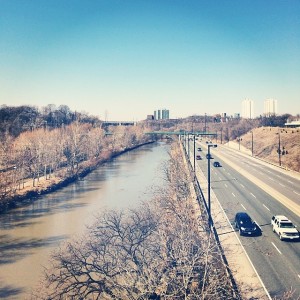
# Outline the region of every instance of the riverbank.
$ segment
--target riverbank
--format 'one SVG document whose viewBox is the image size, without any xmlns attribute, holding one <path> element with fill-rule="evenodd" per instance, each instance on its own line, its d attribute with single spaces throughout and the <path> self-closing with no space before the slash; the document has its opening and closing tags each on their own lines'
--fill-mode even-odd
<svg viewBox="0 0 300 300">
<path fill-rule="evenodd" d="M 101 156 L 97 160 L 91 161 L 86 161 L 79 164 L 78 169 L 75 174 L 70 174 L 67 170 L 67 168 L 62 168 L 54 173 L 52 173 L 50 179 L 49 177 L 41 176 L 38 180 L 34 187 L 31 180 L 24 181 L 24 188 L 16 190 L 15 194 L 11 196 L 6 197 L 0 200 L 0 214 L 8 210 L 19 206 L 25 203 L 32 202 L 42 195 L 47 194 L 62 188 L 66 186 L 75 181 L 80 180 L 103 164 L 111 160 L 116 157 L 125 153 L 131 151 L 144 145 L 150 144 L 155 141 L 150 141 L 116 152 L 104 151 Z"/>
</svg>

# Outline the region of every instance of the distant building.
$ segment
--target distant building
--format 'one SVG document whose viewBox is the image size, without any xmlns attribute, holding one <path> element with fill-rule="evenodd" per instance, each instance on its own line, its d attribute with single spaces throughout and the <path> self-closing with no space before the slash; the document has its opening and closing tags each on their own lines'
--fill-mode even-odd
<svg viewBox="0 0 300 300">
<path fill-rule="evenodd" d="M 242 112 L 241 117 L 244 118 L 249 119 L 253 119 L 254 117 L 254 105 L 253 101 L 249 99 L 246 99 L 242 101 Z"/>
<path fill-rule="evenodd" d="M 157 120 L 160 120 L 161 118 L 161 110 L 156 111 L 158 112 L 157 116 Z"/>
<path fill-rule="evenodd" d="M 162 119 L 167 120 L 165 119 L 169 119 L 169 110 L 165 109 L 163 109 L 162 112 Z"/>
<path fill-rule="evenodd" d="M 268 117 L 272 116 L 277 115 L 277 100 L 272 99 L 268 99 L 264 101 L 264 116 Z"/>
<path fill-rule="evenodd" d="M 154 120 L 169 119 L 169 110 L 165 109 L 161 109 L 163 110 L 158 110 L 154 111 Z"/>
</svg>

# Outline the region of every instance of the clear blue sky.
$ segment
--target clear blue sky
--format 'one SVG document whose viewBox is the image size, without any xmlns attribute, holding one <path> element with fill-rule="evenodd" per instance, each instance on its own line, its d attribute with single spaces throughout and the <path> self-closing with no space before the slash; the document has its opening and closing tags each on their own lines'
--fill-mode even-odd
<svg viewBox="0 0 300 300">
<path fill-rule="evenodd" d="M 229 114 L 241 112 L 241 102 L 246 98 L 253 99 L 255 115 L 263 114 L 263 101 L 267 98 L 278 99 L 278 113 L 300 114 L 300 0 L 294 0 L 209 0 L 205 1 L 169 0 L 21 0 L 0 0 L 0 104 L 13 105 L 29 104 L 41 107 L 48 104 L 67 105 L 73 110 L 84 111 L 104 119 L 106 113 L 108 120 L 143 120 L 156 109 L 168 108 L 172 118 L 206 113 L 211 114 L 225 112 Z"/>
</svg>

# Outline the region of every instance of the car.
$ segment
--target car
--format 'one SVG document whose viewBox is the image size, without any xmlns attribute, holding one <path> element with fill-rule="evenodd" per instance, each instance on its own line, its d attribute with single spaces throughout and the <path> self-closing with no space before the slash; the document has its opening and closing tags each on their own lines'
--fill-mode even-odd
<svg viewBox="0 0 300 300">
<path fill-rule="evenodd" d="M 213 164 L 214 167 L 221 167 L 221 164 L 217 161 L 216 160 Z"/>
<path fill-rule="evenodd" d="M 210 155 L 212 154 L 206 154 L 206 158 L 208 159 L 212 159 L 214 158 Z"/>
<path fill-rule="evenodd" d="M 252 235 L 259 235 L 261 234 L 261 230 L 260 228 L 251 218 L 246 212 L 237 212 L 239 213 L 236 213 L 234 224 L 235 222 L 235 226 L 239 231 L 240 236 L 247 235 L 247 236 Z"/>
<path fill-rule="evenodd" d="M 200 147 L 199 146 L 197 150 L 199 151 L 202 151 L 202 148 Z"/>
<path fill-rule="evenodd" d="M 295 225 L 286 216 L 282 215 L 276 215 L 271 218 L 271 224 L 273 228 L 273 232 L 279 235 L 280 240 L 292 240 L 296 239 L 297 241 L 300 237 L 300 234 Z"/>
<path fill-rule="evenodd" d="M 196 158 L 198 160 L 202 160 L 202 157 L 199 155 L 197 155 Z"/>
</svg>

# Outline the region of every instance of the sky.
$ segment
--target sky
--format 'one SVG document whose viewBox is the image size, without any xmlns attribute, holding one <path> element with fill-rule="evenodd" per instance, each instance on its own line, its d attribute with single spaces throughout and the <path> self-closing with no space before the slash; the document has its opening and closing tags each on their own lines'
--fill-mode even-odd
<svg viewBox="0 0 300 300">
<path fill-rule="evenodd" d="M 49 104 L 68 105 L 72 111 L 85 112 L 109 120 L 142 120 L 157 109 L 170 109 L 170 118 L 182 118 L 193 115 L 224 113 L 230 115 L 241 112 L 241 104 L 244 99 L 252 99 L 254 103 L 254 115 L 263 115 L 263 101 L 270 98 L 277 100 L 279 114 L 289 113 L 295 115 L 300 113 L 300 0 L 196 0 L 0 0 L 0 105 L 31 105 L 42 107 Z"/>
</svg>

